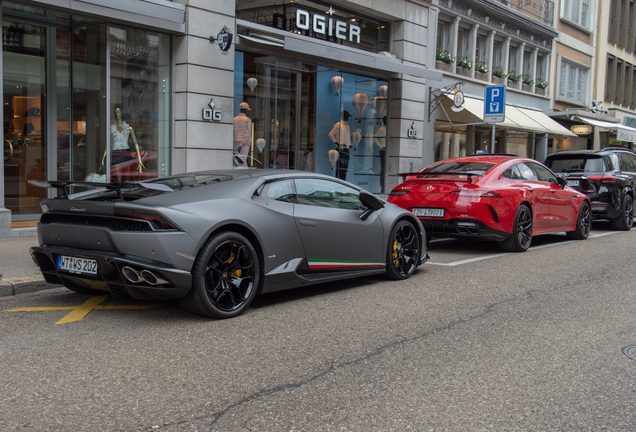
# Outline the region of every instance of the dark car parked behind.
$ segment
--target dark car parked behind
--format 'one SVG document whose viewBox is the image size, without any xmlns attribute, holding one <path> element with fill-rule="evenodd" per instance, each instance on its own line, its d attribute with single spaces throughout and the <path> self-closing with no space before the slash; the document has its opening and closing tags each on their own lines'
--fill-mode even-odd
<svg viewBox="0 0 636 432">
<path fill-rule="evenodd" d="M 592 213 L 594 219 L 607 219 L 614 230 L 630 230 L 633 224 L 634 212 L 634 190 L 636 183 L 636 154 L 628 149 L 620 148 L 606 148 L 601 150 L 559 151 L 548 156 L 544 163 L 554 172 L 565 178 L 570 186 L 587 195 L 592 203 Z"/>
</svg>

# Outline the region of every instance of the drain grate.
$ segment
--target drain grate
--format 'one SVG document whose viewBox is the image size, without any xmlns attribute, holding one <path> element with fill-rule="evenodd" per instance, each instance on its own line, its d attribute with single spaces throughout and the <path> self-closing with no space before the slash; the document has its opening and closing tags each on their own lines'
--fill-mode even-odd
<svg viewBox="0 0 636 432">
<path fill-rule="evenodd" d="M 628 346 L 623 349 L 623 353 L 628 357 L 633 360 L 636 360 L 636 346 Z"/>
</svg>

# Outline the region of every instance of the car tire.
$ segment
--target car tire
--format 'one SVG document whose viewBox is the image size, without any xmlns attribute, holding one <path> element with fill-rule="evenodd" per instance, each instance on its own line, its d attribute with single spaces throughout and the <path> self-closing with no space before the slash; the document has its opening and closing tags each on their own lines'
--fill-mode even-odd
<svg viewBox="0 0 636 432">
<path fill-rule="evenodd" d="M 391 231 L 386 256 L 386 274 L 389 279 L 396 280 L 403 280 L 409 278 L 416 269 L 420 255 L 420 240 L 415 227 L 411 222 L 404 220 L 397 223 Z"/>
<path fill-rule="evenodd" d="M 621 215 L 617 218 L 610 220 L 610 227 L 615 230 L 628 231 L 632 228 L 633 224 L 634 213 L 633 198 L 629 195 L 625 195 L 622 202 L 621 211 Z"/>
<path fill-rule="evenodd" d="M 518 209 L 515 217 L 512 234 L 505 240 L 499 243 L 500 249 L 509 252 L 525 252 L 529 247 L 532 241 L 533 229 L 532 214 L 530 208 L 525 204 L 521 204 Z"/>
<path fill-rule="evenodd" d="M 256 296 L 261 278 L 258 254 L 249 240 L 241 234 L 229 231 L 220 233 L 209 239 L 199 252 L 193 266 L 192 275 L 192 288 L 184 298 L 179 299 L 181 306 L 192 313 L 205 317 L 219 319 L 231 318 L 242 314 Z"/>
<path fill-rule="evenodd" d="M 577 219 L 576 225 L 576 229 L 574 231 L 566 232 L 567 238 L 573 240 L 582 240 L 587 239 L 591 230 L 592 219 L 590 206 L 586 200 L 581 205 Z"/>
</svg>

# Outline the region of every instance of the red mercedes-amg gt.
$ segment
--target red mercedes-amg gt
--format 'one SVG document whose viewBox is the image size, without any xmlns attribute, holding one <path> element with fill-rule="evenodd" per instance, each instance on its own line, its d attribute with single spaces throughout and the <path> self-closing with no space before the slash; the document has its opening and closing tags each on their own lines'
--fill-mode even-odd
<svg viewBox="0 0 636 432">
<path fill-rule="evenodd" d="M 546 167 L 535 160 L 508 155 L 477 155 L 439 161 L 416 173 L 401 174 L 405 181 L 391 191 L 388 201 L 408 210 L 418 217 L 427 231 L 427 237 L 475 237 L 498 241 L 501 248 L 506 251 L 526 251 L 530 245 L 533 235 L 565 231 L 569 239 L 587 239 L 591 228 L 590 200 L 583 194 L 568 186 L 564 179 L 558 177 Z"/>
</svg>

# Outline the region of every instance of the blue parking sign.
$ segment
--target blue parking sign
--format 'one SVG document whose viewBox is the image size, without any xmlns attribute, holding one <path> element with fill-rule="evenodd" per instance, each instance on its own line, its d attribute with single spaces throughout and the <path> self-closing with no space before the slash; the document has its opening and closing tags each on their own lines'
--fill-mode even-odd
<svg viewBox="0 0 636 432">
<path fill-rule="evenodd" d="M 488 123 L 505 122 L 505 108 L 506 90 L 505 86 L 490 86 L 485 88 L 484 109 L 484 116 L 483 121 Z"/>
</svg>

